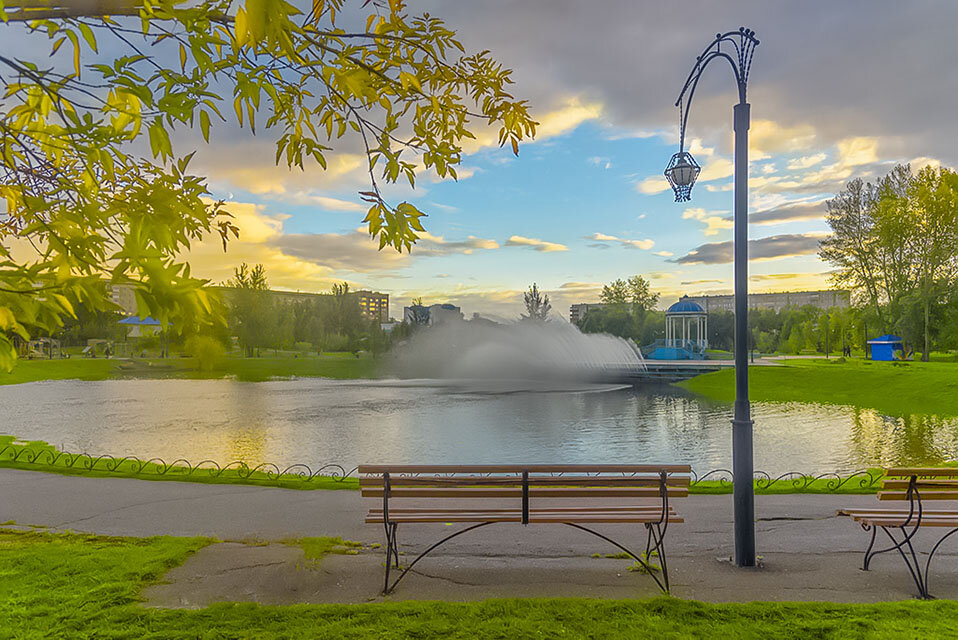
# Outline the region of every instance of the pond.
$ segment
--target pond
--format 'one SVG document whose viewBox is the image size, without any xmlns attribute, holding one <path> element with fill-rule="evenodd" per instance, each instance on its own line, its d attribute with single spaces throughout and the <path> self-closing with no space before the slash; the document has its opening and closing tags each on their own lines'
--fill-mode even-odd
<svg viewBox="0 0 958 640">
<path fill-rule="evenodd" d="M 669 385 L 626 388 L 581 385 L 557 389 L 496 389 L 495 385 L 429 381 L 334 381 L 321 378 L 251 383 L 226 380 L 163 380 L 53 381 L 0 387 L 0 414 L 4 419 L 3 433 L 48 442 L 68 451 L 170 459 L 264 462 L 280 465 L 337 463 L 348 469 L 360 463 L 600 463 L 684 462 L 701 473 L 714 468 L 730 468 L 730 405 L 713 403 Z M 799 403 L 754 403 L 756 468 L 770 473 L 850 471 L 888 464 L 932 463 L 958 456 L 958 421 L 925 416 L 887 417 L 867 409 Z"/>
</svg>

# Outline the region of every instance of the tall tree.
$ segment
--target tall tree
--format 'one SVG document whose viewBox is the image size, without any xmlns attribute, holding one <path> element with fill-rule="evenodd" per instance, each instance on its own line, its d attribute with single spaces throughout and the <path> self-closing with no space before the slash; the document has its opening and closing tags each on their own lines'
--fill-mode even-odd
<svg viewBox="0 0 958 640">
<path fill-rule="evenodd" d="M 255 355 L 258 349 L 271 346 L 275 334 L 276 316 L 275 310 L 269 299 L 269 287 L 264 266 L 260 263 L 251 268 L 245 262 L 234 270 L 234 277 L 225 284 L 233 289 L 231 300 L 231 327 L 248 357 Z"/>
<path fill-rule="evenodd" d="M 537 283 L 533 283 L 523 295 L 524 304 L 526 309 L 527 314 L 522 314 L 522 320 L 537 322 L 545 322 L 552 308 L 548 294 L 542 294 L 538 288 Z"/>
<path fill-rule="evenodd" d="M 192 146 L 199 136 L 173 136 L 176 131 L 196 128 L 209 143 L 219 122 L 268 131 L 276 144 L 276 161 L 296 168 L 313 161 L 324 168 L 335 152 L 359 146 L 369 172 L 369 188 L 358 195 L 369 205 L 364 222 L 381 246 L 407 251 L 423 231 L 422 212 L 410 203 L 389 204 L 382 195 L 379 181 L 416 183 L 417 165 L 442 177 L 456 178 L 464 139 L 475 138 L 475 122 L 498 129 L 498 142 L 518 153 L 518 143 L 536 131 L 526 103 L 510 95 L 511 74 L 485 51 L 469 55 L 445 23 L 432 15 L 408 16 L 403 0 L 368 0 L 356 9 L 365 18 L 358 28 L 341 24 L 346 0 L 313 0 L 305 12 L 286 0 L 195 0 L 116 0 L 102 1 L 8 0 L 0 3 L 0 34 L 20 30 L 49 50 L 29 59 L 0 54 L 0 80 L 6 89 L 0 101 L 0 196 L 6 200 L 6 214 L 0 225 L 0 369 L 10 369 L 16 356 L 10 336 L 55 330 L 81 301 L 98 310 L 112 306 L 94 284 L 103 279 L 134 286 L 139 310 L 179 327 L 208 322 L 213 312 L 201 279 L 194 277 L 184 257 L 192 243 L 211 235 L 225 242 L 239 234 L 224 203 L 212 201 L 205 178 L 188 172 L 194 148 L 174 149 L 174 138 Z M 14 257 L 12 243 L 34 251 L 34 256 Z"/>
<path fill-rule="evenodd" d="M 877 200 L 876 187 L 857 178 L 848 183 L 845 189 L 826 203 L 827 210 L 826 219 L 833 233 L 821 242 L 819 256 L 836 267 L 832 275 L 833 283 L 863 293 L 864 299 L 872 306 L 878 316 L 882 318 L 882 300 L 880 279 L 881 267 L 875 229 L 877 224 L 875 217 Z"/>
<path fill-rule="evenodd" d="M 856 180 L 849 183 L 845 190 L 828 203 L 828 220 L 834 234 L 822 242 L 820 256 L 837 267 L 832 279 L 838 284 L 849 286 L 868 302 L 884 328 L 898 330 L 907 338 L 920 343 L 924 361 L 929 358 L 935 325 L 933 321 L 952 289 L 958 286 L 958 176 L 951 170 L 925 167 L 915 176 L 907 165 L 898 165 L 873 187 Z"/>
<path fill-rule="evenodd" d="M 629 291 L 628 284 L 624 281 L 620 279 L 616 279 L 615 281 L 603 286 L 600 296 L 600 301 L 605 304 L 626 304 L 629 300 Z"/>
</svg>

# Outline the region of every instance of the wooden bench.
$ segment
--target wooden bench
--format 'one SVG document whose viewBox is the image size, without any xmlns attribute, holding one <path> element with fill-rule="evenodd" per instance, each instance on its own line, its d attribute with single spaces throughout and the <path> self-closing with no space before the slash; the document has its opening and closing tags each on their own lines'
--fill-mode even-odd
<svg viewBox="0 0 958 640">
<path fill-rule="evenodd" d="M 863 570 L 868 570 L 872 558 L 878 554 L 898 550 L 918 588 L 920 598 L 932 598 L 928 590 L 928 578 L 931 562 L 940 545 L 950 536 L 958 530 L 958 506 L 947 508 L 926 508 L 925 503 L 932 501 L 958 501 L 958 468 L 890 468 L 885 471 L 885 476 L 877 496 L 880 501 L 907 502 L 907 507 L 859 509 L 847 509 L 840 511 L 838 515 L 847 515 L 860 524 L 863 529 L 871 532 L 871 538 L 864 557 Z M 922 568 L 912 542 L 919 529 L 924 527 L 932 527 L 948 529 L 943 536 L 934 544 Z M 875 550 L 878 531 L 883 531 L 891 542 L 890 546 Z"/>
<path fill-rule="evenodd" d="M 391 593 L 399 582 L 422 558 L 447 541 L 469 531 L 496 523 L 539 524 L 566 524 L 608 541 L 642 565 L 664 592 L 670 591 L 664 540 L 668 524 L 683 522 L 671 506 L 671 500 L 688 495 L 691 468 L 687 465 L 486 465 L 468 466 L 446 465 L 362 465 L 358 468 L 362 496 L 382 501 L 368 512 L 365 522 L 383 524 L 385 529 L 386 566 L 383 594 Z M 398 526 L 425 523 L 458 523 L 469 525 L 450 534 L 431 545 L 404 568 L 394 582 L 390 583 L 390 569 L 399 567 Z M 646 548 L 644 557 L 586 525 L 623 524 L 642 524 L 646 530 Z M 661 580 L 648 559 L 657 553 L 661 567 Z"/>
</svg>

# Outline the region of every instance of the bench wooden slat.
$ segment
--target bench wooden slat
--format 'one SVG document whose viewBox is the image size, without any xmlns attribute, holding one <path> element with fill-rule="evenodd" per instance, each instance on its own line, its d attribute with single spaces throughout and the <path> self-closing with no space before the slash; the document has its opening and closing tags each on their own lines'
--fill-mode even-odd
<svg viewBox="0 0 958 640">
<path fill-rule="evenodd" d="M 529 492 L 530 498 L 571 498 L 588 497 L 601 498 L 634 497 L 657 498 L 661 497 L 660 488 L 578 487 L 530 487 Z M 422 488 L 396 488 L 390 490 L 390 498 L 522 498 L 522 488 L 440 488 L 424 487 Z M 360 491 L 363 497 L 382 497 L 384 492 L 383 488 L 367 488 Z M 681 488 L 667 488 L 668 497 L 686 497 L 689 489 Z"/>
<path fill-rule="evenodd" d="M 562 513 L 552 515 L 538 515 L 529 517 L 529 523 L 552 523 L 556 524 L 575 523 L 587 524 L 592 523 L 650 523 L 659 522 L 660 518 L 647 515 L 601 514 L 571 517 Z M 391 517 L 389 522 L 400 523 L 440 524 L 461 522 L 508 522 L 521 523 L 521 515 L 510 516 L 504 515 L 464 515 L 452 517 L 404 516 Z M 365 522 L 369 524 L 379 524 L 383 522 L 381 518 L 366 517 Z M 668 516 L 668 523 L 683 523 L 684 519 L 678 516 Z"/>
<path fill-rule="evenodd" d="M 654 511 L 661 512 L 662 508 L 660 503 L 651 505 L 637 505 L 633 506 L 605 505 L 593 507 L 573 507 L 563 506 L 532 508 L 528 512 L 568 512 L 572 513 L 579 512 L 587 512 L 595 510 L 608 511 Z M 460 508 L 425 507 L 390 507 L 390 513 L 431 513 L 467 511 L 474 512 L 512 512 L 517 511 L 517 507 L 491 508 L 478 508 L 474 509 Z M 383 508 L 374 508 L 369 510 L 370 513 L 383 513 Z M 674 507 L 670 505 L 669 510 L 674 512 Z"/>
<path fill-rule="evenodd" d="M 890 508 L 886 509 L 880 508 L 863 508 L 859 509 L 845 509 L 839 510 L 837 515 L 844 515 L 853 517 L 859 515 L 906 515 L 910 512 L 906 509 L 896 508 Z M 956 514 L 956 510 L 944 510 L 922 509 L 923 515 L 941 515 Z"/>
<path fill-rule="evenodd" d="M 944 479 L 924 479 L 918 478 L 914 485 L 921 493 L 923 489 L 933 489 L 937 488 L 958 490 L 958 480 Z M 906 490 L 910 485 L 910 479 L 895 479 L 891 480 L 885 480 L 882 484 L 882 489 L 891 490 Z"/>
<path fill-rule="evenodd" d="M 635 486 L 658 487 L 661 479 L 657 476 L 638 476 L 604 477 L 592 476 L 567 476 L 547 477 L 535 476 L 529 478 L 529 486 Z M 497 477 L 462 475 L 464 476 L 442 477 L 425 476 L 417 477 L 390 477 L 390 487 L 425 486 L 522 486 L 521 476 Z M 384 483 L 383 476 L 360 477 L 360 487 L 381 487 Z M 691 479 L 687 476 L 667 477 L 666 486 L 689 486 Z"/>
<path fill-rule="evenodd" d="M 533 473 L 552 473 L 583 472 L 606 473 L 616 472 L 639 473 L 657 473 L 664 471 L 668 473 L 687 474 L 691 473 L 691 466 L 672 464 L 657 465 L 603 464 L 596 465 L 584 464 L 567 464 L 563 465 L 547 464 L 532 464 L 530 465 L 360 465 L 357 472 L 362 475 L 389 473 L 519 473 L 526 471 Z"/>
<path fill-rule="evenodd" d="M 929 491 L 920 491 L 920 497 L 921 501 L 932 500 L 958 500 L 958 490 L 952 491 L 937 491 L 931 490 Z M 901 501 L 907 501 L 910 499 L 906 491 L 878 491 L 878 500 Z"/>
<path fill-rule="evenodd" d="M 958 477 L 958 467 L 928 468 L 906 467 L 897 467 L 884 470 L 886 477 L 908 477 L 912 476 L 927 477 Z"/>
</svg>

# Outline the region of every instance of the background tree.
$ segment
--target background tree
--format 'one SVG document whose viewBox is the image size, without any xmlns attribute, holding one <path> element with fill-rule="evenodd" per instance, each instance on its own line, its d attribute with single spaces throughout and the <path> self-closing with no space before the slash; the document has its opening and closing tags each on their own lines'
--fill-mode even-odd
<svg viewBox="0 0 958 640">
<path fill-rule="evenodd" d="M 854 179 L 828 205 L 827 220 L 833 231 L 832 236 L 822 242 L 820 256 L 836 267 L 833 277 L 834 283 L 852 288 L 858 299 L 866 302 L 884 330 L 900 332 L 907 341 L 921 345 L 922 359 L 928 361 L 937 329 L 944 324 L 949 293 L 958 287 L 958 176 L 952 170 L 926 167 L 915 176 L 908 165 L 898 165 L 873 186 Z"/>
<path fill-rule="evenodd" d="M 39 0 L 8 0 L 0 4 L 0 30 L 24 29 L 37 42 L 49 42 L 49 51 L 31 60 L 0 54 L 0 80 L 6 89 L 0 101 L 0 196 L 6 200 L 6 214 L 0 226 L 0 368 L 10 369 L 16 356 L 11 337 L 56 330 L 81 301 L 97 311 L 111 308 L 111 301 L 95 285 L 102 280 L 133 285 L 139 310 L 181 330 L 210 321 L 214 312 L 200 278 L 195 278 L 183 258 L 194 241 L 215 234 L 225 243 L 239 233 L 223 203 L 212 201 L 205 178 L 188 173 L 192 150 L 173 149 L 174 130 L 197 127 L 207 143 L 214 134 L 214 121 L 269 131 L 276 144 L 276 161 L 298 168 L 311 161 L 323 167 L 334 152 L 357 144 L 366 155 L 371 187 L 359 196 L 370 205 L 363 222 L 382 246 L 408 251 L 423 230 L 421 211 L 408 202 L 391 205 L 381 195 L 379 181 L 415 183 L 417 164 L 441 177 L 456 177 L 464 139 L 473 138 L 476 121 L 498 128 L 498 141 L 518 154 L 518 143 L 536 130 L 525 103 L 507 92 L 512 76 L 485 51 L 469 55 L 442 21 L 430 15 L 410 18 L 401 0 L 364 2 L 360 26 L 338 24 L 345 0 L 314 0 L 305 13 L 289 2 L 206 0 L 116 0 L 109 2 L 59 2 Z M 11 243 L 35 249 L 29 259 L 13 258 Z"/>
<path fill-rule="evenodd" d="M 552 308 L 548 294 L 542 294 L 538 288 L 537 283 L 533 283 L 523 295 L 523 299 L 527 314 L 521 314 L 521 320 L 536 322 L 545 322 Z"/>
<path fill-rule="evenodd" d="M 251 269 L 243 262 L 234 272 L 234 276 L 226 285 L 234 289 L 231 298 L 231 318 L 230 325 L 247 357 L 256 356 L 258 349 L 270 346 L 275 336 L 276 315 L 269 299 L 269 287 L 264 266 L 259 263 Z"/>
<path fill-rule="evenodd" d="M 632 339 L 640 344 L 648 344 L 655 340 L 658 332 L 664 333 L 664 317 L 651 313 L 658 301 L 658 294 L 652 292 L 650 283 L 640 275 L 634 275 L 626 280 L 618 279 L 603 286 L 600 296 L 601 301 L 607 307 L 590 310 L 580 322 L 579 329 L 586 333 L 606 333 Z"/>
</svg>

